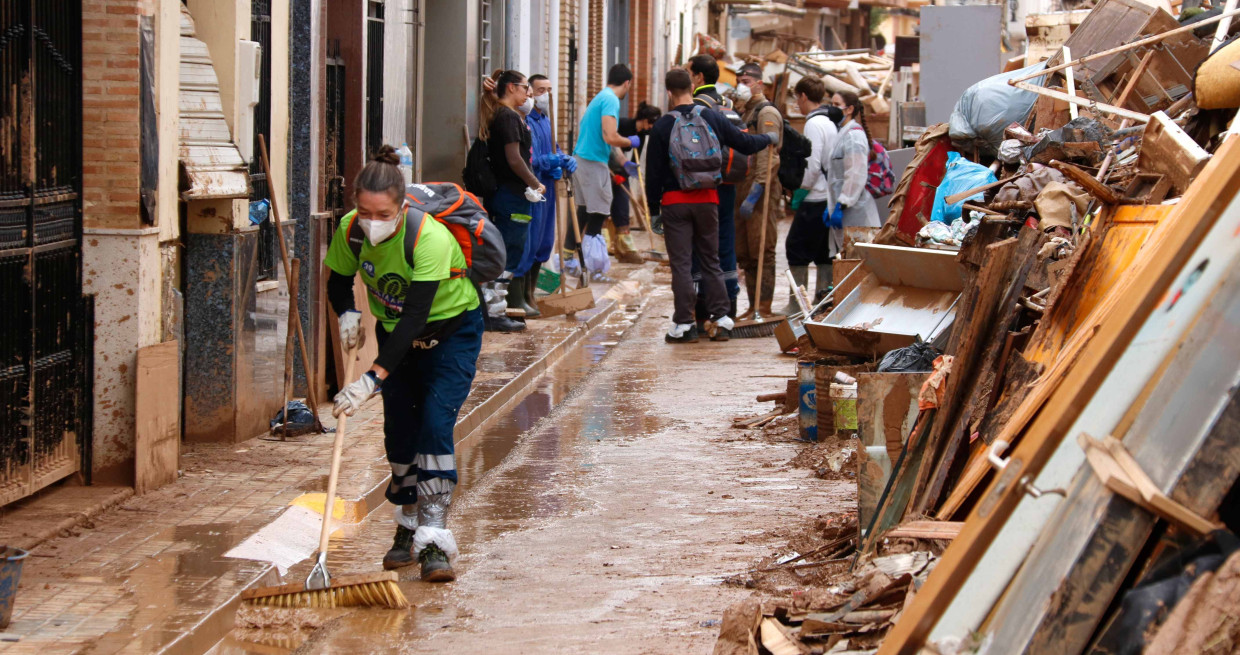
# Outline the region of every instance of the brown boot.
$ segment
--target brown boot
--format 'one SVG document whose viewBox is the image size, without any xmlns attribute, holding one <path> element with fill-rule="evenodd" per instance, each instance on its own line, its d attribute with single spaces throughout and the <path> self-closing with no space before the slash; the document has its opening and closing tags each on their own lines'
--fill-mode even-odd
<svg viewBox="0 0 1240 655">
<path fill-rule="evenodd" d="M 631 234 L 625 232 L 618 234 L 616 241 L 617 257 L 621 263 L 634 264 L 642 264 L 644 260 L 637 251 Z"/>
</svg>

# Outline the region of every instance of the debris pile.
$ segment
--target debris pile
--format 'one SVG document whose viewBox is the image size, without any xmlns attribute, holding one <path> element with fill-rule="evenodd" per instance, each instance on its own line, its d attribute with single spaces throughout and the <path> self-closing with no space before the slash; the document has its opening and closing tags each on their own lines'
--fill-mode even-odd
<svg viewBox="0 0 1240 655">
<path fill-rule="evenodd" d="M 747 652 L 960 652 L 981 635 L 996 652 L 1081 652 L 1100 642 L 1111 652 L 1134 652 L 1191 631 L 1192 612 L 1169 611 L 1181 597 L 1234 593 L 1234 535 L 1240 445 L 1234 318 L 1240 314 L 1240 138 L 1227 132 L 1240 106 L 1240 76 L 1234 43 L 1211 52 L 1211 37 L 1227 38 L 1232 9 L 1175 18 L 1159 7 L 1125 0 L 1101 0 L 1085 15 L 1062 21 L 1037 19 L 1039 46 L 1057 49 L 1011 62 L 1009 71 L 975 85 L 960 100 L 950 122 L 926 127 L 891 199 L 888 219 L 869 243 L 850 244 L 835 289 L 816 307 L 788 319 L 778 332 L 781 351 L 797 353 L 798 372 L 769 418 L 752 419 L 751 429 L 796 411 L 800 437 L 852 448 L 858 505 L 849 556 L 833 553 L 820 578 L 788 577 L 802 561 L 770 561 L 749 574 L 762 591 L 762 576 L 784 575 L 772 599 L 729 609 L 716 652 Z M 833 73 L 880 93 L 865 72 L 826 56 Z M 1179 592 L 1150 601 L 1159 582 L 1178 576 Z M 1240 638 L 1211 615 L 1205 620 L 1237 644 Z M 803 453 L 795 464 L 819 466 L 829 458 Z M 853 382 L 821 382 L 841 372 Z"/>
</svg>

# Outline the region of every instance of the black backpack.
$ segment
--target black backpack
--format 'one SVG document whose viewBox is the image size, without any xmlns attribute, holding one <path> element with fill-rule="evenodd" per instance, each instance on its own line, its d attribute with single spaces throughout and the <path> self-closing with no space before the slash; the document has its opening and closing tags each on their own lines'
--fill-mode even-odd
<svg viewBox="0 0 1240 655">
<path fill-rule="evenodd" d="M 781 144 L 779 153 L 780 163 L 777 174 L 778 180 L 784 189 L 792 190 L 800 188 L 808 163 L 808 159 L 812 152 L 812 145 L 809 139 L 796 130 L 787 119 L 783 119 Z M 769 102 L 764 102 L 755 111 L 754 115 L 756 120 L 759 112 L 767 106 L 775 106 Z"/>
<path fill-rule="evenodd" d="M 476 137 L 468 151 L 466 164 L 462 172 L 462 177 L 465 189 L 479 198 L 488 200 L 498 189 L 498 184 L 493 171 L 487 142 Z"/>
</svg>

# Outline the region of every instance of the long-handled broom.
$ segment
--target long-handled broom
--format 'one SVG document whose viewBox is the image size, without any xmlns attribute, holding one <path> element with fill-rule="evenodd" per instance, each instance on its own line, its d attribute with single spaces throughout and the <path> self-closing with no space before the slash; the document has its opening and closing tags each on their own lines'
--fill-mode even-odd
<svg viewBox="0 0 1240 655">
<path fill-rule="evenodd" d="M 334 504 L 347 419 L 347 415 L 341 414 L 338 419 L 325 501 L 317 561 L 304 582 L 249 590 L 242 593 L 242 602 L 248 605 L 287 608 L 327 608 L 365 606 L 392 609 L 404 609 L 410 606 L 397 584 L 398 577 L 395 572 L 386 572 L 332 577 L 327 570 L 326 562 Z M 346 380 L 352 380 L 356 348 L 346 355 Z"/>
<path fill-rule="evenodd" d="M 782 319 L 776 320 L 772 317 L 762 317 L 760 309 L 761 305 L 762 283 L 765 254 L 765 245 L 769 213 L 771 189 L 771 181 L 773 173 L 774 156 L 768 153 L 768 163 L 766 173 L 764 191 L 764 203 L 760 227 L 759 254 L 755 288 L 755 297 L 751 308 L 753 319 L 736 321 L 731 336 L 735 338 L 757 338 L 774 336 L 775 331 Z"/>
</svg>

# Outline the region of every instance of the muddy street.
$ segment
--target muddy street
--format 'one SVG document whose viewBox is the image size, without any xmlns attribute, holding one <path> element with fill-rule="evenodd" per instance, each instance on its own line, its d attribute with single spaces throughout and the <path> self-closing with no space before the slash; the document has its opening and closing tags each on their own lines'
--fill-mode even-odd
<svg viewBox="0 0 1240 655">
<path fill-rule="evenodd" d="M 414 607 L 407 612 L 351 610 L 291 639 L 279 631 L 237 629 L 216 653 L 264 652 L 276 643 L 310 653 L 491 652 L 501 653 L 586 652 L 641 653 L 710 652 L 723 609 L 752 592 L 725 582 L 786 545 L 770 531 L 776 524 L 854 507 L 854 491 L 844 482 L 827 482 L 785 464 L 800 450 L 792 441 L 770 444 L 730 427 L 730 417 L 754 412 L 753 396 L 792 365 L 753 339 L 672 347 L 662 340 L 672 298 L 665 287 L 656 291 L 638 316 L 632 307 L 609 322 L 580 351 L 551 370 L 533 393 L 509 406 L 493 423 L 457 446 L 462 480 L 449 523 L 462 547 L 456 583 L 429 586 L 416 580 L 416 567 L 406 569 L 401 586 Z M 340 572 L 373 571 L 389 546 L 392 528 L 390 507 L 382 506 L 330 554 Z"/>
</svg>

